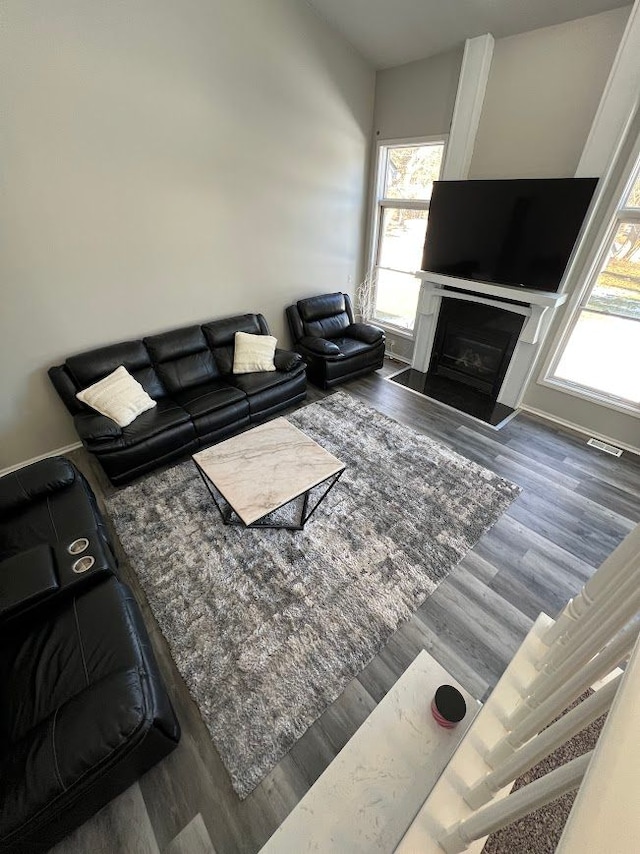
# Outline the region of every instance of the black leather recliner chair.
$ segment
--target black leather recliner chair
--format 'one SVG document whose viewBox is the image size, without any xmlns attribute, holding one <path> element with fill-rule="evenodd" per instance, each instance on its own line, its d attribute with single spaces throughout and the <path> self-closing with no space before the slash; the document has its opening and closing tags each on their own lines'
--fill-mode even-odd
<svg viewBox="0 0 640 854">
<path fill-rule="evenodd" d="M 165 690 L 138 607 L 129 588 L 117 579 L 115 561 L 105 525 L 87 481 L 67 459 L 60 457 L 41 461 L 0 479 L 0 853 L 33 854 L 44 852 L 85 821 L 177 746 L 181 730 Z M 70 554 L 69 545 L 81 537 L 89 542 L 77 555 Z M 75 562 L 90 555 L 95 564 L 79 572 Z"/>
<path fill-rule="evenodd" d="M 315 384 L 325 389 L 344 381 L 363 375 L 382 367 L 385 347 L 385 336 L 382 330 L 370 324 L 355 323 L 351 300 L 348 294 L 333 293 L 304 299 L 287 308 L 286 312 L 295 351 L 301 354 L 307 364 L 307 376 Z"/>
</svg>

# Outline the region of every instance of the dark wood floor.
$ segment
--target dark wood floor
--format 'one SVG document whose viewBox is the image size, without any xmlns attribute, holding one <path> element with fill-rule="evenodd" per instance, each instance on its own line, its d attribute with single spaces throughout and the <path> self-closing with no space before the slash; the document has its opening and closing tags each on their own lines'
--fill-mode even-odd
<svg viewBox="0 0 640 854">
<path fill-rule="evenodd" d="M 362 401 L 523 486 L 523 493 L 410 620 L 399 629 L 382 652 L 362 672 L 243 803 L 236 796 L 197 709 L 173 663 L 135 577 L 122 555 L 122 574 L 138 598 L 184 732 L 179 748 L 123 795 L 56 848 L 56 854 L 147 854 L 257 852 L 423 647 L 474 695 L 482 699 L 496 682 L 540 610 L 553 616 L 640 519 L 640 458 L 626 453 L 619 460 L 586 446 L 584 438 L 522 413 L 499 432 L 423 398 L 383 378 L 401 367 L 396 363 L 369 377 L 341 386 Z M 100 500 L 111 489 L 96 464 L 81 450 L 71 455 L 92 481 Z M 309 401 L 324 394 L 310 388 Z"/>
</svg>

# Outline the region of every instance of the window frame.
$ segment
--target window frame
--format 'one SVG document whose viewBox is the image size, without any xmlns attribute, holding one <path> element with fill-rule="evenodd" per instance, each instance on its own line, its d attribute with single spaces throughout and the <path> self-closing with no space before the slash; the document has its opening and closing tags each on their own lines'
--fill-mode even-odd
<svg viewBox="0 0 640 854">
<path fill-rule="evenodd" d="M 556 375 L 556 371 L 575 328 L 584 311 L 598 312 L 586 307 L 607 259 L 610 248 L 620 225 L 627 222 L 640 224 L 640 208 L 625 208 L 624 204 L 635 182 L 640 179 L 640 150 L 636 149 L 631 166 L 616 193 L 617 200 L 609 217 L 607 226 L 587 272 L 583 286 L 580 290 L 579 297 L 572 308 L 569 319 L 565 325 L 538 382 L 542 385 L 632 416 L 640 419 L 640 402 L 636 403 L 607 392 L 578 383 Z M 611 312 L 612 317 L 626 317 L 621 315 Z M 640 332 L 640 321 L 636 320 L 639 325 Z"/>
<path fill-rule="evenodd" d="M 374 279 L 373 313 L 369 320 L 401 337 L 415 341 L 415 317 L 412 330 L 389 322 L 380 320 L 375 315 L 375 305 L 377 297 L 377 281 L 376 270 L 382 269 L 411 276 L 410 272 L 379 266 L 378 261 L 381 248 L 381 228 L 385 209 L 396 208 L 429 211 L 430 200 L 391 199 L 384 196 L 388 158 L 388 150 L 393 148 L 410 147 L 425 145 L 442 145 L 443 149 L 441 164 L 440 178 L 444 169 L 447 152 L 448 134 L 432 136 L 377 140 L 373 170 L 369 243 L 367 262 L 368 275 Z"/>
</svg>

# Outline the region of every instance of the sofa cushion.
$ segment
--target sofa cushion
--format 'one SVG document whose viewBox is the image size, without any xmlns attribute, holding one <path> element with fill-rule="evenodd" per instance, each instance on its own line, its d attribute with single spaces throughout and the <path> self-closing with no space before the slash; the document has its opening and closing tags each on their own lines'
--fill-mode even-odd
<svg viewBox="0 0 640 854">
<path fill-rule="evenodd" d="M 245 400 L 246 396 L 244 392 L 226 382 L 215 380 L 175 395 L 175 401 L 189 413 L 193 419 L 208 413 L 220 410 L 234 403 Z"/>
<path fill-rule="evenodd" d="M 149 355 L 142 341 L 128 341 L 100 348 L 70 357 L 66 361 L 66 365 L 79 390 L 86 388 L 111 373 L 121 365 L 138 381 L 152 398 L 159 399 L 166 394 L 153 366 Z"/>
<path fill-rule="evenodd" d="M 247 392 L 252 423 L 281 409 L 289 403 L 304 398 L 306 391 L 306 373 L 303 367 L 284 375 L 280 374 L 280 377 L 286 376 L 286 381 L 277 381 L 279 373 L 257 374 L 245 375 L 237 378 Z"/>
<path fill-rule="evenodd" d="M 152 336 L 146 337 L 144 341 L 158 374 L 168 393 L 172 395 L 201 384 L 217 377 L 219 373 L 213 356 L 200 326 L 191 326 Z"/>
<path fill-rule="evenodd" d="M 166 398 L 158 402 L 157 407 L 142 414 L 133 422 L 122 429 L 122 435 L 114 441 L 120 446 L 131 446 L 173 429 L 189 425 L 189 415 L 187 411 L 170 399 Z"/>
<path fill-rule="evenodd" d="M 254 394 L 289 382 L 295 377 L 305 372 L 304 368 L 300 366 L 288 372 L 281 371 L 254 373 L 243 375 L 233 376 L 233 382 L 235 386 L 250 397 Z"/>
<path fill-rule="evenodd" d="M 133 378 L 123 366 L 119 366 L 115 371 L 83 390 L 77 393 L 76 397 L 92 409 L 112 420 L 120 427 L 125 427 L 142 413 L 156 406 L 156 402 L 150 397 L 138 381 Z"/>
</svg>

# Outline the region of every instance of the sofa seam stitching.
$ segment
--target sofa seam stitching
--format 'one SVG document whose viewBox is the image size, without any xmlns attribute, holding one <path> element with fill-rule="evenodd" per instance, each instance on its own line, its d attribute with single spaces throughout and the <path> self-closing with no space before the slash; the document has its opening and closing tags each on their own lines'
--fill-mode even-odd
<svg viewBox="0 0 640 854">
<path fill-rule="evenodd" d="M 83 642 L 79 622 L 77 610 L 77 600 L 75 596 L 73 599 L 73 604 L 76 626 L 80 649 L 85 675 L 87 683 L 87 687 L 90 686 L 90 681 L 86 661 Z"/>
<path fill-rule="evenodd" d="M 18 472 L 15 472 L 15 478 L 22 492 L 23 492 L 25 497 L 29 500 L 30 499 L 30 495 L 29 494 L 23 485 Z"/>
<path fill-rule="evenodd" d="M 52 725 L 52 748 L 54 761 L 54 765 L 58 781 L 64 791 L 68 790 L 64 783 L 61 776 L 58 763 L 56 747 L 55 742 L 55 729 L 57 716 L 60 706 L 58 706 L 54 713 Z"/>
<path fill-rule="evenodd" d="M 58 532 L 51 509 L 50 502 L 50 496 L 48 495 L 46 500 L 46 504 L 49 516 L 53 529 L 56 540 L 60 542 L 60 538 Z"/>
</svg>

